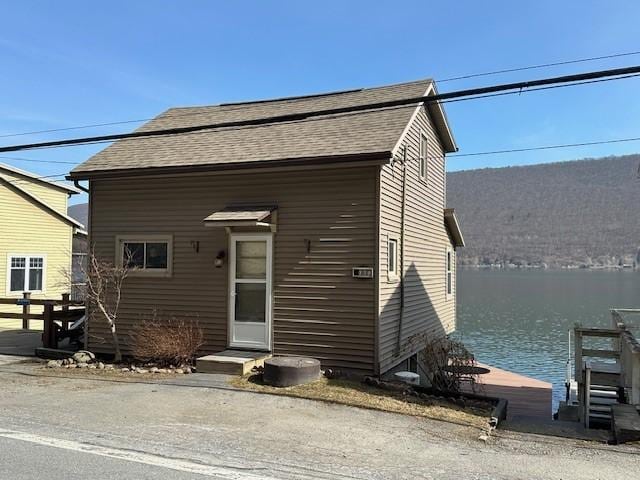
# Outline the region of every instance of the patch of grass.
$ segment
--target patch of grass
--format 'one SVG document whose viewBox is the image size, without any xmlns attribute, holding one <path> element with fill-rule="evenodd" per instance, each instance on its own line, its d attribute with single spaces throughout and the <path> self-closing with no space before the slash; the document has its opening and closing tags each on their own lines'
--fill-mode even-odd
<svg viewBox="0 0 640 480">
<path fill-rule="evenodd" d="M 261 374 L 242 377 L 235 377 L 229 382 L 233 387 L 257 392 L 330 402 L 345 405 L 446 421 L 459 424 L 477 427 L 482 429 L 486 427 L 491 408 L 484 409 L 473 407 L 461 407 L 433 397 L 427 399 L 401 395 L 401 393 L 385 390 L 354 381 L 322 378 L 312 383 L 290 387 L 273 387 L 262 383 Z"/>
</svg>

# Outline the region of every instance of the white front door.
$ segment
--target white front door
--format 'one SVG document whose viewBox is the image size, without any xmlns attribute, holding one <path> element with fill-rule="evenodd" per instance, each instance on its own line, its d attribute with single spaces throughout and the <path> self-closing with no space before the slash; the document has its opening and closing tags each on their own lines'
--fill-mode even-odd
<svg viewBox="0 0 640 480">
<path fill-rule="evenodd" d="M 230 238 L 230 256 L 229 260 L 230 272 L 230 297 L 229 301 L 230 323 L 230 347 L 266 350 L 271 350 L 271 332 L 272 234 L 232 234 Z"/>
</svg>

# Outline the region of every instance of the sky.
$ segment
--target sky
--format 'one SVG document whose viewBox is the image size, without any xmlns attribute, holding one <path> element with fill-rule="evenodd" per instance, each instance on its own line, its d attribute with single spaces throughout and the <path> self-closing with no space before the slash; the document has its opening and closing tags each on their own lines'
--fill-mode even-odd
<svg viewBox="0 0 640 480">
<path fill-rule="evenodd" d="M 640 50 L 639 1 L 543 1 L 530 2 L 484 1 L 429 2 L 423 1 L 220 1 L 112 0 L 108 2 L 0 0 L 3 21 L 0 36 L 0 145 L 5 145 L 131 131 L 141 123 L 135 123 L 17 136 L 6 136 L 18 133 L 151 118 L 170 107 L 209 104 L 297 95 L 388 84 L 435 77 L 440 92 L 640 64 L 640 55 L 453 81 L 440 81 L 461 75 Z M 445 109 L 461 154 L 549 145 L 640 137 L 640 77 L 446 104 Z M 640 141 L 566 149 L 452 158 L 448 160 L 449 171 L 531 164 L 640 152 Z M 0 161 L 43 175 L 63 174 L 105 146 L 94 145 L 8 153 Z M 7 156 L 41 161 L 32 163 Z M 86 201 L 81 195 L 72 202 Z"/>
</svg>

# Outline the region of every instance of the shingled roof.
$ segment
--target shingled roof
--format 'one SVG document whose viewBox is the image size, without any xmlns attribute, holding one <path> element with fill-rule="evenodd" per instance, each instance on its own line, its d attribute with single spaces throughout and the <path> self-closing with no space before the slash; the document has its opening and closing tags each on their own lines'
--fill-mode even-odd
<svg viewBox="0 0 640 480">
<path fill-rule="evenodd" d="M 389 156 L 416 109 L 415 105 L 346 113 L 289 122 L 201 131 L 181 134 L 118 140 L 71 171 L 71 178 L 87 178 L 99 174 L 114 174 L 135 171 L 151 172 L 174 167 L 182 169 L 215 167 L 236 168 L 298 160 L 317 160 L 337 158 Z M 388 86 L 281 99 L 197 107 L 171 108 L 137 130 L 145 131 L 260 118 L 359 105 L 422 96 L 433 83 L 430 79 Z M 440 105 L 429 106 L 436 114 L 435 123 L 446 151 L 454 151 L 455 147 Z"/>
</svg>

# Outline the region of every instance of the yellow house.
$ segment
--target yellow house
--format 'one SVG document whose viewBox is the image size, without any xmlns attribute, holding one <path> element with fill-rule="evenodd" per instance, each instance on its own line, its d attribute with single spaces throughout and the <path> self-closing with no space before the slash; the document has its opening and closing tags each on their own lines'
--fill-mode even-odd
<svg viewBox="0 0 640 480">
<path fill-rule="evenodd" d="M 67 215 L 67 203 L 70 195 L 80 193 L 79 189 L 60 183 L 46 180 L 33 174 L 4 164 L 0 164 L 0 297 L 9 298 L 21 298 L 24 292 L 31 292 L 32 298 L 56 299 L 70 290 L 70 276 L 72 257 L 72 243 L 74 234 L 84 234 L 84 226 Z M 0 318 L 0 328 L 21 328 L 21 321 L 14 321 Z M 20 307 L 2 306 L 1 311 L 19 311 Z M 32 322 L 34 328 L 40 328 L 39 322 Z"/>
</svg>

